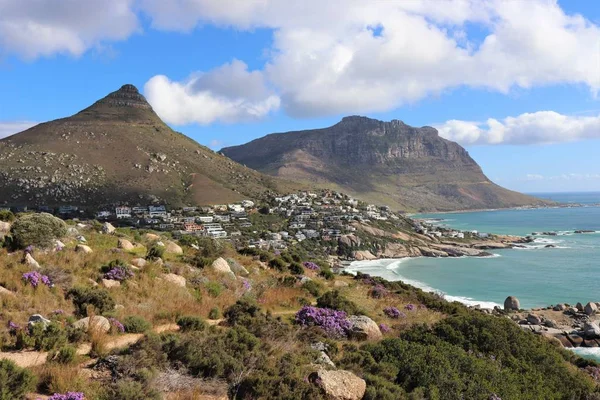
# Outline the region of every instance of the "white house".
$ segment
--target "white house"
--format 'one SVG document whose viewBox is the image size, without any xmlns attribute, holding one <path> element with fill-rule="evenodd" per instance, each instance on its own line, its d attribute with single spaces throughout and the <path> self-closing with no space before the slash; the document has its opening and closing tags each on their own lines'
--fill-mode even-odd
<svg viewBox="0 0 600 400">
<path fill-rule="evenodd" d="M 157 206 L 149 206 L 149 215 L 152 217 L 166 217 L 167 215 L 166 209 L 164 205 L 161 205 Z"/>
<path fill-rule="evenodd" d="M 115 212 L 117 219 L 120 219 L 131 218 L 131 208 L 129 207 L 116 207 Z"/>
</svg>

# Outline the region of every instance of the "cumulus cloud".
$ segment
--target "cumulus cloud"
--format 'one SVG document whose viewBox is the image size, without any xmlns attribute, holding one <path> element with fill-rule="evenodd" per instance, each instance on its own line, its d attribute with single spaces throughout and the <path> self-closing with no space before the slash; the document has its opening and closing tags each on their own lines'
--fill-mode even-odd
<svg viewBox="0 0 600 400">
<path fill-rule="evenodd" d="M 154 76 L 145 84 L 144 91 L 147 98 L 155 110 L 165 121 L 178 125 L 194 123 L 207 124 L 217 121 L 229 123 L 259 119 L 278 109 L 280 104 L 280 99 L 268 89 L 262 71 L 249 71 L 246 64 L 238 60 L 237 60 L 205 73 L 199 72 L 192 75 L 183 82 L 176 82 L 163 75 Z"/>
<path fill-rule="evenodd" d="M 0 139 L 4 138 L 23 131 L 37 124 L 37 123 L 29 121 L 3 121 L 5 122 L 0 121 Z"/>
<path fill-rule="evenodd" d="M 553 111 L 541 111 L 532 113 L 525 113 L 515 117 L 507 117 L 500 121 L 492 118 L 483 123 L 457 120 L 451 120 L 436 127 L 442 137 L 467 145 L 488 144 L 513 144 L 518 145 L 541 144 L 548 144 L 600 138 L 600 116 L 571 116 L 563 115 Z"/>
<path fill-rule="evenodd" d="M 7 53 L 15 53 L 26 59 L 34 59 L 41 56 L 47 56 L 59 53 L 79 56 L 89 49 L 105 41 L 124 40 L 138 29 L 138 18 L 132 8 L 134 0 L 112 0 L 92 1 L 70 0 L 30 0 L 26 1 L 10 0 L 0 0 L 0 51 Z"/>
<path fill-rule="evenodd" d="M 600 28 L 581 16 L 565 14 L 556 1 L 543 0 L 520 2 L 497 0 L 409 0 L 398 2 L 370 2 L 346 0 L 287 2 L 272 0 L 238 1 L 184 0 L 142 0 L 142 6 L 156 28 L 187 31 L 199 24 L 212 24 L 240 29 L 269 28 L 274 30 L 274 39 L 265 71 L 267 77 L 277 88 L 286 112 L 297 117 L 345 113 L 362 113 L 387 110 L 462 86 L 490 89 L 505 93 L 516 87 L 525 88 L 562 83 L 586 85 L 595 94 L 600 87 L 600 52 L 591 50 L 600 47 Z M 472 35 L 473 31 L 484 32 L 483 37 Z"/>
</svg>

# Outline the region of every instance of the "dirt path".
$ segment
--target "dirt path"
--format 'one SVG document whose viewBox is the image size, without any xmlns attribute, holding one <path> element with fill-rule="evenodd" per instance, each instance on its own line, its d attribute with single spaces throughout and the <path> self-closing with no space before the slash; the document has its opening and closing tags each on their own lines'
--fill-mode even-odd
<svg viewBox="0 0 600 400">
<path fill-rule="evenodd" d="M 0 352 L 0 359 L 7 359 L 13 361 L 19 366 L 24 368 L 42 365 L 47 362 L 48 352 L 26 351 L 16 351 L 14 352 Z M 111 337 L 110 338 L 105 345 L 107 350 L 112 350 L 127 347 L 137 342 L 144 337 L 144 334 L 124 334 Z M 153 332 L 160 333 L 170 331 L 177 331 L 180 327 L 176 324 L 164 324 L 153 328 Z M 83 343 L 78 346 L 77 351 L 77 355 L 86 355 L 90 353 L 91 349 L 91 344 L 87 343 Z"/>
</svg>

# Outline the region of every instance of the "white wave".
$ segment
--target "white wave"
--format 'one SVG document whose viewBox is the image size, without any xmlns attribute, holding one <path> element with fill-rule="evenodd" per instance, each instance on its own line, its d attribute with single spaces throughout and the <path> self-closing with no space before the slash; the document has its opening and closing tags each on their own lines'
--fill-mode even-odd
<svg viewBox="0 0 600 400">
<path fill-rule="evenodd" d="M 408 279 L 398 273 L 397 268 L 403 263 L 412 258 L 404 258 L 402 259 L 374 260 L 370 261 L 356 261 L 351 263 L 350 267 L 344 270 L 354 275 L 358 272 L 367 272 L 372 275 L 378 276 L 391 281 L 398 281 L 398 280 L 427 292 L 440 294 L 449 302 L 457 301 L 468 306 L 474 306 L 478 305 L 482 308 L 491 309 L 501 304 L 489 301 L 479 301 L 470 297 L 454 296 L 449 295 L 420 281 L 416 280 Z M 495 253 L 492 257 L 501 257 Z"/>
<path fill-rule="evenodd" d="M 564 241 L 560 240 L 553 239 L 547 238 L 537 238 L 533 240 L 533 243 L 554 244 L 561 243 Z"/>
<path fill-rule="evenodd" d="M 570 350 L 574 352 L 583 358 L 592 359 L 597 360 L 595 361 L 600 361 L 600 348 L 597 347 L 595 348 L 577 347 L 579 348 L 568 348 L 568 350 Z"/>
</svg>

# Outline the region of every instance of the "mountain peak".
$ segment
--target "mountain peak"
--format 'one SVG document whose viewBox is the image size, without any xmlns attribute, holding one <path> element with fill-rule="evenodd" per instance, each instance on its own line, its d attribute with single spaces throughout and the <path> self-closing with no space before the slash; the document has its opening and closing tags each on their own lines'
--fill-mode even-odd
<svg viewBox="0 0 600 400">
<path fill-rule="evenodd" d="M 136 87 L 131 84 L 125 84 L 118 90 L 111 93 L 96 103 L 96 105 L 107 105 L 113 107 L 131 107 L 151 110 L 152 108 L 143 95 L 141 95 Z"/>
</svg>

